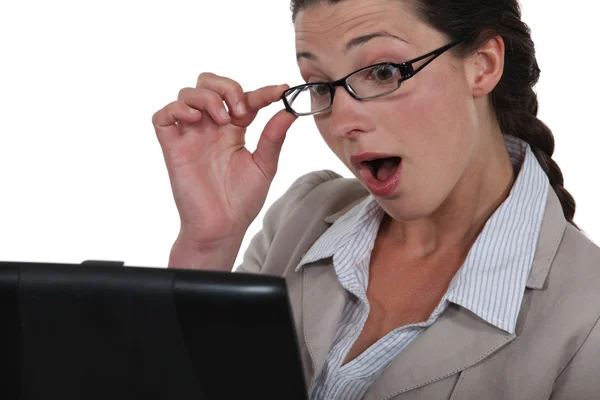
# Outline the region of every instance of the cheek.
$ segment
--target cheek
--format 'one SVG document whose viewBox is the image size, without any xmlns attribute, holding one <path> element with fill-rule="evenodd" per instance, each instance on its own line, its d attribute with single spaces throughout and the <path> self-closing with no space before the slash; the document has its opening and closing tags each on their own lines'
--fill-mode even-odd
<svg viewBox="0 0 600 400">
<path fill-rule="evenodd" d="M 333 142 L 330 133 L 329 121 L 321 116 L 314 118 L 316 126 L 322 138 L 331 149 L 333 150 Z"/>
<path fill-rule="evenodd" d="M 330 121 L 329 117 L 325 116 L 319 116 L 314 118 L 317 128 L 322 138 L 327 145 L 336 155 L 340 160 L 344 161 L 342 152 L 343 140 L 339 138 L 334 137 L 331 133 Z"/>
<path fill-rule="evenodd" d="M 410 108 L 413 132 L 411 139 L 419 155 L 430 160 L 444 161 L 448 163 L 460 163 L 461 156 L 473 142 L 474 138 L 476 115 L 474 114 L 473 101 L 465 84 L 454 74 L 449 74 L 444 76 L 440 74 L 423 86 L 414 98 Z"/>
<path fill-rule="evenodd" d="M 462 81 L 455 76 L 447 76 L 433 75 L 418 82 L 421 86 L 401 102 L 397 119 L 387 121 L 390 129 L 400 130 L 401 143 L 398 144 L 405 148 L 406 158 L 405 170 L 406 188 L 410 193 L 419 194 L 414 200 L 418 203 L 424 204 L 429 202 L 436 203 L 446 196 L 458 182 L 468 166 L 476 140 L 476 116 L 472 97 Z"/>
</svg>

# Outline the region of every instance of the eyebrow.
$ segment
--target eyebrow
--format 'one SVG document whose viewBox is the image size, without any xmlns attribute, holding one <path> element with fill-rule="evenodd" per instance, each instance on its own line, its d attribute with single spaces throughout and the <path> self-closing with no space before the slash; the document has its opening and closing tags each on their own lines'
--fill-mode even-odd
<svg viewBox="0 0 600 400">
<path fill-rule="evenodd" d="M 348 42 L 345 47 L 344 54 L 353 49 L 362 45 L 375 38 L 382 37 L 386 37 L 395 39 L 403 42 L 408 43 L 406 40 L 398 36 L 389 33 L 385 31 L 380 31 L 360 36 L 353 39 Z M 309 52 L 298 52 L 296 55 L 299 62 L 300 58 L 305 58 L 312 61 L 317 61 L 318 57 L 314 54 Z"/>
</svg>

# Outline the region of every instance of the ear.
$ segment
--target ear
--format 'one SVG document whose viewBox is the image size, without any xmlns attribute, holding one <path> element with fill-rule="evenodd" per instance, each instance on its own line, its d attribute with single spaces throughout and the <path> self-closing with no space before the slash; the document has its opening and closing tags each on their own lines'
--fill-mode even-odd
<svg viewBox="0 0 600 400">
<path fill-rule="evenodd" d="M 505 46 L 504 41 L 501 36 L 497 35 L 487 41 L 468 59 L 467 74 L 468 81 L 471 87 L 473 97 L 481 97 L 491 93 L 501 79 L 504 67 Z"/>
</svg>

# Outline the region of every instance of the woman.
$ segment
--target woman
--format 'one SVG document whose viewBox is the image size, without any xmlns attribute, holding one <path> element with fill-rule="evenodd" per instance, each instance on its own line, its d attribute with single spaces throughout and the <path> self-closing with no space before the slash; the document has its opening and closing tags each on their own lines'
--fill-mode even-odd
<svg viewBox="0 0 600 400">
<path fill-rule="evenodd" d="M 576 204 L 563 186 L 561 171 L 551 157 L 555 146 L 551 132 L 537 117 L 537 98 L 532 88 L 539 76 L 533 43 L 515 0 L 292 0 L 298 65 L 307 84 L 298 87 L 272 86 L 245 93 L 237 82 L 212 74 L 201 74 L 195 88 L 182 89 L 177 100 L 155 114 L 153 120 L 165 157 L 182 226 L 171 252 L 170 267 L 231 269 L 245 231 L 263 206 L 287 129 L 297 117 L 312 115 L 325 142 L 357 179 L 349 180 L 327 170 L 301 177 L 266 213 L 263 229 L 253 240 L 238 271 L 281 275 L 287 278 L 306 375 L 313 399 L 588 399 L 600 396 L 600 292 L 600 250 L 583 236 L 572 222 Z M 244 132 L 261 108 L 282 98 L 285 108 L 268 122 L 253 155 L 244 148 Z"/>
</svg>

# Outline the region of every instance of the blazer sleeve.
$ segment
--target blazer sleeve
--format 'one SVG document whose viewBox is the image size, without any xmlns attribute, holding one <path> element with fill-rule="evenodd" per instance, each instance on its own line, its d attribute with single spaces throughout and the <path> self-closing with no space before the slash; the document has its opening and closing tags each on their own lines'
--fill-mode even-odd
<svg viewBox="0 0 600 400">
<path fill-rule="evenodd" d="M 257 233 L 252 239 L 247 249 L 244 254 L 242 263 L 234 269 L 234 272 L 255 273 L 260 273 L 265 259 L 274 237 L 286 221 L 287 215 L 300 204 L 304 197 L 319 185 L 327 181 L 334 179 L 341 178 L 341 175 L 331 171 L 324 170 L 309 173 L 297 179 L 283 195 L 275 201 L 265 214 L 262 230 Z"/>
<path fill-rule="evenodd" d="M 585 340 L 575 355 L 563 370 L 555 382 L 554 388 L 551 397 L 552 400 L 566 400 L 597 399 L 600 395 L 600 324 L 597 320 L 594 326 Z"/>
</svg>

